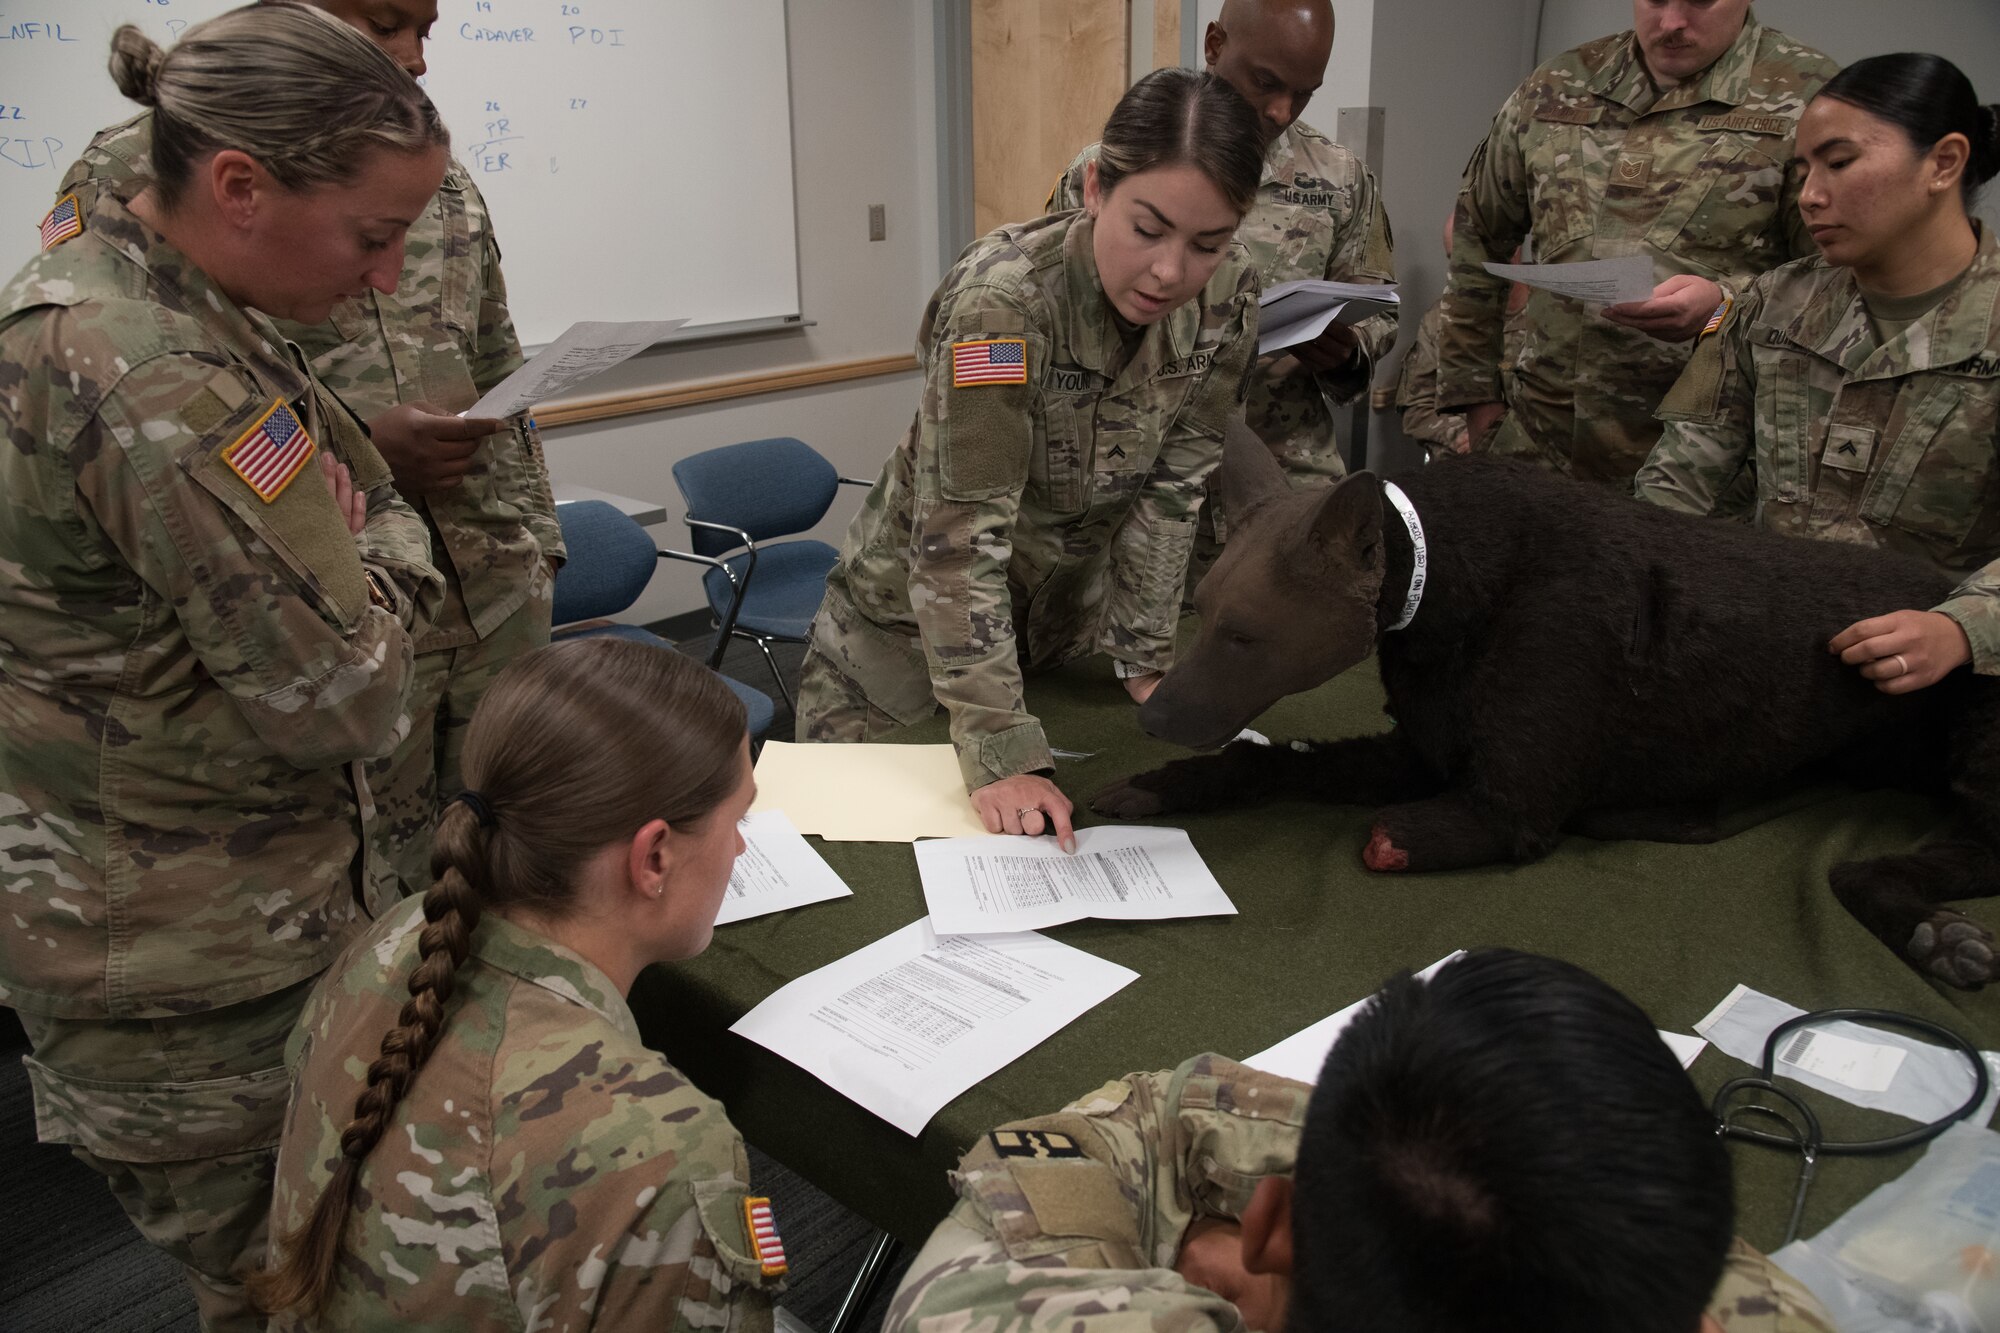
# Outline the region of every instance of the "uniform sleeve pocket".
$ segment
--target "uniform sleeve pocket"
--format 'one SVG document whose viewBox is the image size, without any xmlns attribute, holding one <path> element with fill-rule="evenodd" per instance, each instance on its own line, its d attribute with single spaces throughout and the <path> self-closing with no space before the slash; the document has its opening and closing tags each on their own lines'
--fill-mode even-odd
<svg viewBox="0 0 2000 1333">
<path fill-rule="evenodd" d="M 298 457 L 276 452 L 260 434 L 274 405 L 251 400 L 251 406 L 180 458 L 180 466 L 247 529 L 247 539 L 267 546 L 308 591 L 327 618 L 345 632 L 357 625 L 369 606 L 367 583 L 356 544 L 319 473 L 317 442 L 285 443 Z"/>
</svg>

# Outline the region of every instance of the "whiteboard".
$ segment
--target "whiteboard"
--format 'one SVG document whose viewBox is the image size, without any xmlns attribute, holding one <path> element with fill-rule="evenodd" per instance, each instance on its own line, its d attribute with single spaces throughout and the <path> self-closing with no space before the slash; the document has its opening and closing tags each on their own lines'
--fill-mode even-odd
<svg viewBox="0 0 2000 1333">
<path fill-rule="evenodd" d="M 440 0 L 424 84 L 453 132 L 453 148 L 487 199 L 501 247 L 516 329 L 525 344 L 546 343 L 575 320 L 687 319 L 695 325 L 796 316 L 799 308 L 787 45 L 784 0 Z M 185 26 L 235 7 L 226 0 L 50 0 L 0 7 L 0 282 L 33 256 L 56 183 L 95 132 L 138 111 L 113 86 L 105 68 L 111 31 L 133 21 L 166 46 Z"/>
</svg>

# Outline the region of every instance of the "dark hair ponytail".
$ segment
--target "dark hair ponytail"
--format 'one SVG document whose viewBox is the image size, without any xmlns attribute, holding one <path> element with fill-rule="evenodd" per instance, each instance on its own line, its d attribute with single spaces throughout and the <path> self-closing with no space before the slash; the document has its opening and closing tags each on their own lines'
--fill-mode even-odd
<svg viewBox="0 0 2000 1333">
<path fill-rule="evenodd" d="M 1154 71 L 1134 83 L 1116 105 L 1104 127 L 1098 163 L 1099 187 L 1107 194 L 1124 178 L 1153 168 L 1190 165 L 1212 181 L 1240 216 L 1253 206 L 1262 175 L 1264 149 L 1257 113 L 1227 81 L 1211 73 L 1171 67 Z"/>
<path fill-rule="evenodd" d="M 1906 52 L 1866 58 L 1844 68 L 1823 86 L 1818 96 L 1835 98 L 1901 128 L 1919 153 L 1926 153 L 1945 136 L 1956 132 L 1969 140 L 1970 153 L 1961 184 L 1968 207 L 1981 186 L 2000 173 L 2000 106 L 1981 106 L 1970 81 L 1954 63 L 1935 54 Z"/>
<path fill-rule="evenodd" d="M 296 1307 L 317 1314 L 329 1294 L 362 1168 L 439 1040 L 459 973 L 484 910 L 519 905 L 556 919 L 571 911 L 573 873 L 586 858 L 655 818 L 682 829 L 706 819 L 737 787 L 746 726 L 744 707 L 716 675 L 680 652 L 600 637 L 555 645 L 529 653 L 505 669 L 480 702 L 467 733 L 461 769 L 476 796 L 444 806 L 433 835 L 431 865 L 434 881 L 424 899 L 419 954 L 396 1025 L 385 1034 L 340 1142 L 340 1161 L 304 1225 L 278 1240 L 273 1266 L 251 1278 L 251 1297 L 267 1315 Z"/>
</svg>

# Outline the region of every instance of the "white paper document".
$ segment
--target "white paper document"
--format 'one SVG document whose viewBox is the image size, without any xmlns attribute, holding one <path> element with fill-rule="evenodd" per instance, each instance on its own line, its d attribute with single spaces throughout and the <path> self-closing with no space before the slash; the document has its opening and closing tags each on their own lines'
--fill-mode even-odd
<svg viewBox="0 0 2000 1333">
<path fill-rule="evenodd" d="M 1315 1083 L 1328 1056 L 1340 1035 L 1354 1020 L 1372 997 L 1368 996 L 1242 1062 L 1251 1067 L 1309 1084 Z M 1685 1070 L 1707 1047 L 1707 1042 L 1697 1037 L 1659 1030 L 1659 1035 Z M 1428 980 L 1447 964 L 1464 955 L 1459 949 L 1416 973 L 1419 977 Z"/>
<path fill-rule="evenodd" d="M 574 324 L 460 415 L 475 418 L 505 418 L 556 396 L 631 358 L 686 323 L 685 318 L 667 321 L 629 322 L 581 322 Z"/>
<path fill-rule="evenodd" d="M 1553 264 L 1516 264 L 1484 263 L 1485 269 L 1496 276 L 1590 304 L 1612 305 L 1650 300 L 1654 287 L 1652 261 L 1643 255 L 1622 258 Z"/>
<path fill-rule="evenodd" d="M 1361 1012 L 1372 996 L 1356 1002 L 1267 1049 L 1246 1059 L 1243 1063 L 1260 1070 L 1310 1084 L 1316 1082 L 1326 1058 L 1339 1036 Z M 1464 950 L 1456 950 L 1418 972 L 1419 977 L 1429 979 L 1446 964 L 1462 956 Z"/>
<path fill-rule="evenodd" d="M 1064 853 L 1053 837 L 994 836 L 923 841 L 914 847 L 932 927 L 939 935 L 977 934 L 1038 929 L 1088 917 L 1128 920 L 1235 914 L 1237 910 L 1203 862 L 1184 830 L 1152 827 L 1101 826 L 1076 831 L 1077 852 Z"/>
<path fill-rule="evenodd" d="M 968 798 L 952 745 L 857 744 L 764 742 L 756 766 L 758 793 L 750 812 L 783 809 L 800 831 L 834 841 L 912 842 L 927 837 L 984 837 L 988 834 Z"/>
<path fill-rule="evenodd" d="M 1263 355 L 1314 340 L 1335 323 L 1351 326 L 1376 314 L 1399 308 L 1399 294 L 1394 286 L 1340 283 L 1320 280 L 1301 279 L 1275 285 L 1262 292 L 1259 304 L 1258 355 Z"/>
<path fill-rule="evenodd" d="M 852 891 L 803 838 L 782 810 L 752 814 L 744 820 L 742 830 L 746 847 L 733 866 L 723 905 L 715 921 L 719 925 L 851 895 Z"/>
<path fill-rule="evenodd" d="M 773 1051 L 912 1136 L 952 1099 L 1019 1057 L 1137 978 L 1136 972 L 1034 933 L 991 936 L 939 936 L 921 920 L 780 988 L 733 1025 L 731 1030 Z"/>
</svg>

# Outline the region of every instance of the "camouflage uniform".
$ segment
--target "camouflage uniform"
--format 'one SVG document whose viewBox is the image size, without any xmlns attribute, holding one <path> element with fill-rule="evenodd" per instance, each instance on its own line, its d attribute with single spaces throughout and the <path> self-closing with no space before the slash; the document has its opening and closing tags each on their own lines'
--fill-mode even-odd
<svg viewBox="0 0 2000 1333">
<path fill-rule="evenodd" d="M 1638 496 L 1672 508 L 1705 514 L 1746 465 L 1755 464 L 1757 525 L 1795 535 L 1878 546 L 1918 557 L 1965 581 L 1937 610 L 1959 622 L 1970 643 L 1976 672 L 2000 675 L 2000 239 L 1984 233 L 1975 261 L 1943 303 L 1882 346 L 1850 270 L 1813 259 L 1792 263 L 1760 278 L 1739 301 L 1719 333 L 1702 340 L 1691 365 L 1660 408 L 1666 431 L 1636 480 Z"/>
<path fill-rule="evenodd" d="M 1630 31 L 1581 46 L 1540 68 L 1507 100 L 1464 173 L 1440 343 L 1439 404 L 1448 410 L 1504 399 L 1509 411 L 1490 447 L 1584 478 L 1625 486 L 1659 436 L 1654 411 L 1690 357 L 1693 344 L 1663 342 L 1605 320 L 1600 309 L 1536 290 L 1527 303 L 1528 335 L 1510 387 L 1499 376 L 1506 281 L 1483 271 L 1483 261 L 1507 262 L 1531 230 L 1537 262 L 1558 263 L 1641 255 L 1651 259 L 1655 285 L 1681 273 L 1703 276 L 1737 292 L 1755 275 L 1815 250 L 1796 208 L 1803 172 L 1789 165 L 1796 122 L 1806 103 L 1837 68 L 1832 60 L 1749 18 L 1736 42 L 1707 71 L 1664 93 L 1656 90 Z"/>
<path fill-rule="evenodd" d="M 358 761 L 389 751 L 405 727 L 414 621 L 435 609 L 441 589 L 421 520 L 396 497 L 386 466 L 358 426 L 263 318 L 243 311 L 109 190 L 95 193 L 78 234 L 29 263 L 0 296 L 0 888 L 12 928 L 0 934 L 0 1002 L 20 1009 L 37 1053 L 28 1062 L 42 1140 L 67 1144 L 109 1179 L 143 1233 L 190 1266 L 207 1325 L 253 1327 L 236 1281 L 259 1241 L 285 1082 L 276 1047 L 305 997 L 300 983 L 325 967 L 360 919 L 371 808 Z M 367 527 L 354 538 L 309 456 L 289 479 L 239 475 L 231 459 L 295 419 L 317 447 L 346 462 L 367 499 Z"/>
<path fill-rule="evenodd" d="M 1053 1115 L 1019 1123 L 987 1135 L 965 1156 L 952 1179 L 961 1198 L 908 1269 L 884 1325 L 884 1333 L 924 1333 L 973 1328 L 989 1333 L 1202 1333 L 1246 1333 L 1237 1307 L 1174 1272 L 1186 1229 L 1199 1217 L 1239 1218 L 1263 1177 L 1291 1173 L 1311 1088 L 1205 1054 L 1170 1072 L 1129 1075 Z M 1834 1333 L 1811 1296 L 1747 1245 L 1737 1241 L 1709 1312 L 1731 1333 Z"/>
<path fill-rule="evenodd" d="M 1438 340 L 1443 311 L 1442 301 L 1432 306 L 1419 325 L 1414 341 L 1405 353 L 1399 369 L 1396 401 L 1404 434 L 1424 445 L 1427 451 L 1464 452 L 1470 443 L 1465 418 L 1461 413 L 1441 412 L 1437 404 Z M 1508 313 L 1501 375 L 1503 384 L 1511 384 L 1514 362 L 1520 354 L 1525 335 L 1524 310 Z"/>
<path fill-rule="evenodd" d="M 418 639 L 408 735 L 394 753 L 370 765 L 367 776 L 378 808 L 379 863 L 394 873 L 370 885 L 369 910 L 376 915 L 402 894 L 429 887 L 429 837 L 438 798 L 458 791 L 458 757 L 465 727 L 479 697 L 509 660 L 549 640 L 552 587 L 547 564 L 565 556 L 539 435 L 529 418 L 519 416 L 483 444 L 461 485 L 434 496 L 409 499 L 425 519 L 447 587 L 444 605 Z M 511 322 L 490 215 L 466 168 L 452 160 L 441 190 L 407 234 L 405 266 L 396 294 L 343 302 L 320 326 L 276 322 L 281 332 L 304 349 L 321 383 L 369 420 L 400 403 L 424 401 L 447 412 L 461 412 L 523 362 Z M 150 111 L 100 133 L 66 175 L 59 193 L 87 198 L 100 182 L 130 180 L 150 173 Z"/>
<path fill-rule="evenodd" d="M 1265 288 L 1299 279 L 1394 284 L 1393 234 L 1373 175 L 1353 154 L 1304 123 L 1295 121 L 1268 146 L 1257 200 L 1235 236 L 1246 249 Z M 1269 445 L 1295 484 L 1320 484 L 1346 475 L 1334 429 L 1332 406 L 1349 402 L 1369 387 L 1377 364 L 1393 349 L 1398 329 L 1398 313 L 1387 311 L 1353 327 L 1360 341 L 1354 358 L 1336 373 L 1318 374 L 1285 353 L 1256 362 L 1246 405 L 1246 421 Z M 1094 144 L 1077 155 L 1047 201 L 1051 211 L 1082 208 L 1085 165 L 1100 151 Z M 1202 536 L 1225 540 L 1228 528 L 1213 486 L 1201 516 Z"/>
<path fill-rule="evenodd" d="M 907 726 L 946 706 L 967 789 L 1054 764 L 1041 726 L 1022 704 L 1021 668 L 1046 668 L 1099 650 L 1149 671 L 1170 666 L 1181 586 L 1205 479 L 1219 462 L 1223 424 L 1240 408 L 1242 384 L 1254 349 L 1257 278 L 1241 249 L 1232 249 L 1198 298 L 1125 340 L 1097 281 L 1088 216 L 1070 212 L 999 229 L 967 249 L 926 311 L 916 350 L 926 377 L 922 407 L 854 520 L 817 616 L 800 686 L 798 736 L 803 740 L 862 740 L 886 718 Z M 954 388 L 954 345 L 988 342 L 1022 345 L 1025 381 Z"/>
<path fill-rule="evenodd" d="M 274 1333 L 311 1327 L 361 1333 L 422 1327 L 437 1333 L 505 1328 L 769 1333 L 783 1256 L 759 1253 L 749 1242 L 744 1205 L 750 1180 L 745 1148 L 723 1110 L 643 1042 L 623 997 L 596 966 L 536 934 L 489 913 L 477 927 L 437 1044 L 364 1166 L 328 1305 L 317 1320 L 274 1319 Z M 305 1221 L 339 1160 L 339 1141 L 384 1033 L 394 1027 L 425 919 L 420 900 L 394 906 L 316 988 L 287 1054 L 298 1080 L 279 1158 L 272 1231 L 281 1238 Z"/>
</svg>

